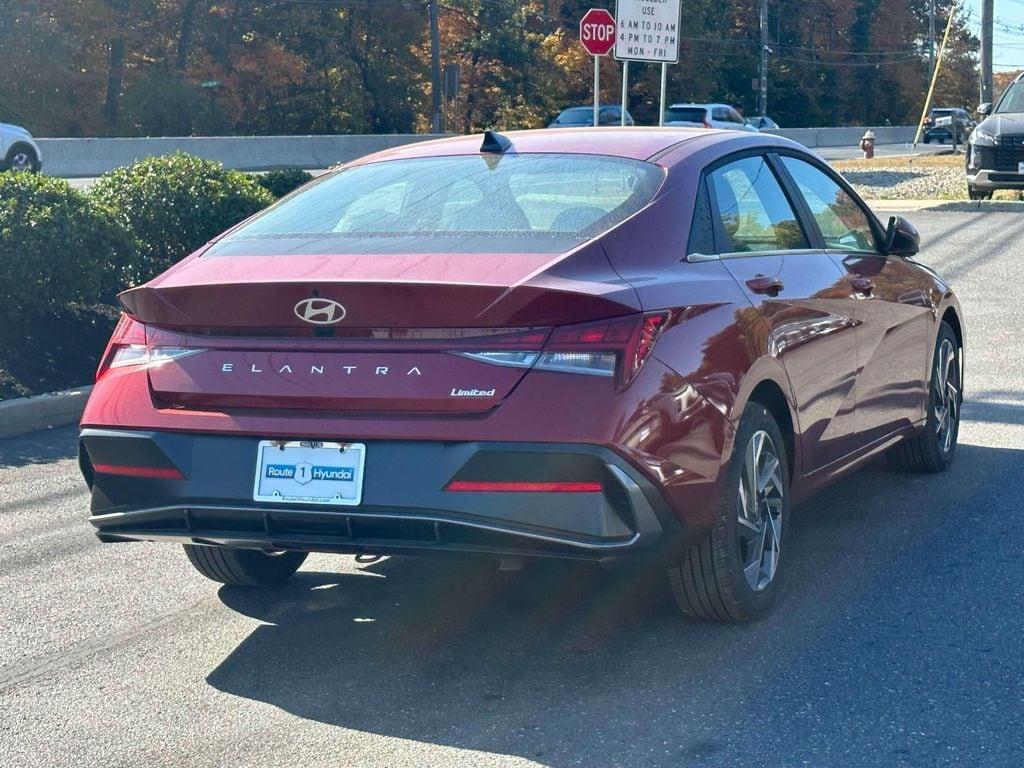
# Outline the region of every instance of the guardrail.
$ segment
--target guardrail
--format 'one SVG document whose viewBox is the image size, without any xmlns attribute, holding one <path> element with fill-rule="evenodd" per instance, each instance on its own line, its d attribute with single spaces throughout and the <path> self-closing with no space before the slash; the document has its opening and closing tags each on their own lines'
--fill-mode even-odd
<svg viewBox="0 0 1024 768">
<path fill-rule="evenodd" d="M 383 134 L 379 135 L 276 136 L 238 137 L 202 137 L 37 139 L 42 155 L 44 173 L 71 178 L 96 176 L 148 156 L 182 151 L 222 163 L 227 168 L 246 171 L 263 171 L 289 167 L 312 169 L 326 168 L 380 150 L 439 137 L 428 134 Z"/>
<path fill-rule="evenodd" d="M 862 126 L 860 127 L 826 128 L 805 128 L 783 129 L 769 132 L 793 140 L 812 148 L 821 147 L 857 146 L 867 130 L 874 131 L 876 145 L 908 143 L 913 141 L 917 126 Z"/>
<path fill-rule="evenodd" d="M 288 167 L 311 169 L 325 168 L 380 150 L 440 137 L 432 134 L 384 134 L 378 135 L 122 138 L 39 139 L 45 173 L 71 178 L 95 176 L 145 157 L 181 151 L 220 162 L 227 168 L 246 171 L 262 171 Z M 772 132 L 811 147 L 857 146 L 867 127 L 845 128 L 807 128 L 785 129 Z M 869 128 L 876 133 L 876 144 L 910 143 L 916 129 L 912 126 L 883 126 Z"/>
</svg>

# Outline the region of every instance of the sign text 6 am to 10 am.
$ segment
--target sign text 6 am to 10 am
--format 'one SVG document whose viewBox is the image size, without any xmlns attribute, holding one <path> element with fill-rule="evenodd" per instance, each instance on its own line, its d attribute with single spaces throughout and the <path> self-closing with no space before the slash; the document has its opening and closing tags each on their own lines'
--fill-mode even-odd
<svg viewBox="0 0 1024 768">
<path fill-rule="evenodd" d="M 614 54 L 616 59 L 671 63 L 678 62 L 679 53 L 680 0 L 618 0 L 616 10 L 617 21 Z"/>
</svg>

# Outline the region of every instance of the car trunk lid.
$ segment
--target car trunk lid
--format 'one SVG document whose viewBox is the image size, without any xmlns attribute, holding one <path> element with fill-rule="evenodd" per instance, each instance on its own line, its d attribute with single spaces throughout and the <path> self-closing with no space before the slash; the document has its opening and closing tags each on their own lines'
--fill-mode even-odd
<svg viewBox="0 0 1024 768">
<path fill-rule="evenodd" d="M 171 407 L 227 409 L 240 407 L 413 412 L 481 412 L 496 407 L 514 388 L 528 369 L 494 364 L 462 356 L 462 352 L 541 349 L 554 326 L 631 313 L 640 309 L 635 292 L 614 273 L 599 243 L 593 241 L 567 254 L 533 253 L 348 255 L 336 254 L 307 255 L 194 256 L 150 283 L 120 296 L 128 315 L 147 325 L 149 346 L 204 350 L 150 367 L 149 380 L 156 401 Z"/>
</svg>

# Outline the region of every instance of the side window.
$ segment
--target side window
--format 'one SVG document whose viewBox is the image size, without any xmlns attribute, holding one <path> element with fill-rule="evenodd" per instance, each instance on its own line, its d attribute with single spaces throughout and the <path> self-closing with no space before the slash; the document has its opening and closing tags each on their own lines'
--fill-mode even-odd
<svg viewBox="0 0 1024 768">
<path fill-rule="evenodd" d="M 727 120 L 734 123 L 743 124 L 744 120 L 736 110 L 730 107 L 726 112 L 727 116 Z"/>
<path fill-rule="evenodd" d="M 712 108 L 712 119 L 716 121 L 726 121 L 726 113 L 724 109 L 719 107 Z"/>
<path fill-rule="evenodd" d="M 779 182 L 763 156 L 755 156 L 742 159 L 715 170 L 709 176 L 723 230 L 729 242 L 722 244 L 721 252 L 755 252 L 804 249 L 810 247 L 805 234 Z"/>
<path fill-rule="evenodd" d="M 857 202 L 826 174 L 807 162 L 783 155 L 782 162 L 793 178 L 806 201 L 811 213 L 819 228 L 827 248 L 852 251 L 877 251 L 875 236 L 867 215 Z"/>
</svg>

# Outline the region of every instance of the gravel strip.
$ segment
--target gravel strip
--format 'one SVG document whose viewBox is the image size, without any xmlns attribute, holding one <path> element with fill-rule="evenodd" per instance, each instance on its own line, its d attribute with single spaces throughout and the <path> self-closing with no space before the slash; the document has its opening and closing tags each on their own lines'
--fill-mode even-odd
<svg viewBox="0 0 1024 768">
<path fill-rule="evenodd" d="M 874 199 L 967 199 L 967 190 L 964 171 L 960 168 L 911 168 L 904 166 L 885 166 L 870 170 L 852 170 L 843 172 L 843 175 L 863 197 Z"/>
</svg>

